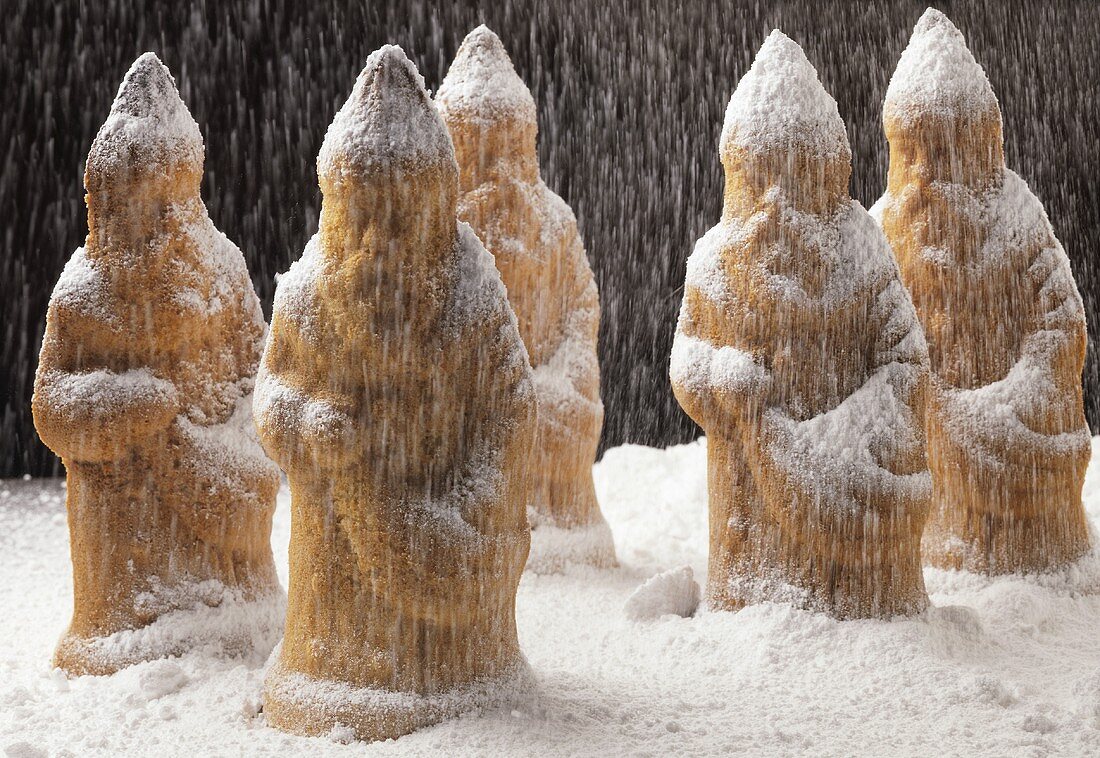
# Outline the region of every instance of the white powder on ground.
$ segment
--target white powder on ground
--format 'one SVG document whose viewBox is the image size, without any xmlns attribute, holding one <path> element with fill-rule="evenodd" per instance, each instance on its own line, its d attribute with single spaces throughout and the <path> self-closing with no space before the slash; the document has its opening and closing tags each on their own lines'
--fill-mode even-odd
<svg viewBox="0 0 1100 758">
<path fill-rule="evenodd" d="M 0 483 L 0 643 L 0 747 L 17 755 L 126 755 L 158 757 L 206 755 L 527 755 L 866 756 L 926 754 L 931 739 L 945 756 L 1092 755 L 1100 753 L 1100 555 L 1095 551 L 1069 569 L 1037 577 L 999 577 L 926 569 L 925 577 L 934 607 L 917 618 L 897 621 L 841 621 L 781 604 L 765 603 L 735 613 L 700 610 L 692 619 L 666 615 L 647 623 L 632 622 L 620 610 L 637 588 L 653 575 L 685 565 L 705 578 L 707 553 L 706 444 L 702 441 L 665 450 L 628 446 L 609 450 L 595 469 L 597 492 L 616 539 L 620 567 L 612 570 L 575 569 L 556 575 L 524 574 L 516 603 L 520 640 L 535 676 L 535 691 L 503 707 L 487 707 L 387 743 L 347 746 L 326 737 L 304 739 L 268 728 L 257 710 L 263 675 L 262 661 L 190 653 L 174 661 L 188 681 L 150 702 L 140 680 L 170 682 L 177 677 L 157 662 L 140 664 L 112 676 L 65 679 L 50 671 L 50 654 L 71 613 L 71 576 L 61 482 L 46 480 Z M 289 533 L 289 494 L 282 490 L 272 542 L 284 584 Z M 1100 523 L 1100 446 L 1098 439 L 1084 494 L 1091 521 Z"/>
<path fill-rule="evenodd" d="M 150 666 L 144 667 L 139 675 L 139 683 L 142 694 L 147 700 L 153 700 L 180 691 L 189 682 L 189 678 L 176 661 L 169 659 L 154 661 Z"/>
<path fill-rule="evenodd" d="M 451 718 L 480 709 L 510 707 L 529 699 L 535 681 L 525 661 L 497 678 L 476 682 L 461 688 L 429 696 L 368 687 L 355 687 L 345 683 L 314 678 L 299 672 L 283 670 L 277 661 L 279 652 L 277 647 L 271 657 L 272 665 L 270 679 L 274 697 L 284 704 L 293 703 L 328 714 L 333 717 L 350 708 L 361 709 L 380 714 L 416 712 L 433 719 Z M 328 737 L 339 743 L 350 742 L 348 731 L 338 723 Z"/>
</svg>

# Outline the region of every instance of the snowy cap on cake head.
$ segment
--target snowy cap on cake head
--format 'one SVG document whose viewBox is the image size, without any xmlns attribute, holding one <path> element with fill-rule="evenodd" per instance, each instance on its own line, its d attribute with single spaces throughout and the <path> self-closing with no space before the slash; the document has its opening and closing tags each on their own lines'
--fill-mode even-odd
<svg viewBox="0 0 1100 758">
<path fill-rule="evenodd" d="M 850 155 L 847 133 L 836 103 L 819 81 L 816 70 L 798 45 L 777 29 L 771 32 L 761 47 L 750 69 L 741 79 L 727 107 L 720 145 L 721 155 L 738 148 L 754 153 L 778 150 L 785 151 L 796 145 L 816 156 L 827 158 Z"/>
<path fill-rule="evenodd" d="M 171 73 L 153 52 L 145 52 L 133 63 L 123 79 L 107 119 L 93 140 L 88 159 L 88 175 L 107 175 L 122 170 L 128 173 L 136 169 L 186 166 L 201 172 L 204 147 L 200 131 L 180 97 Z"/>
<path fill-rule="evenodd" d="M 906 120 L 934 114 L 947 119 L 999 112 L 998 103 L 984 70 L 976 61 L 959 29 L 940 11 L 928 8 L 917 23 L 907 47 L 901 57 L 887 89 L 884 111 L 890 116 Z"/>
<path fill-rule="evenodd" d="M 457 166 L 449 133 L 426 91 L 422 77 L 400 47 L 386 44 L 370 55 L 349 97 L 330 125 L 318 157 L 318 175 L 340 180 L 345 173 L 360 174 L 393 169 L 416 171 L 439 165 Z"/>
<path fill-rule="evenodd" d="M 436 100 L 443 111 L 466 117 L 472 117 L 487 121 L 509 118 L 533 123 L 536 119 L 536 107 L 529 90 L 517 73 L 499 37 L 483 24 L 467 35 L 460 47 L 437 94 Z"/>
</svg>

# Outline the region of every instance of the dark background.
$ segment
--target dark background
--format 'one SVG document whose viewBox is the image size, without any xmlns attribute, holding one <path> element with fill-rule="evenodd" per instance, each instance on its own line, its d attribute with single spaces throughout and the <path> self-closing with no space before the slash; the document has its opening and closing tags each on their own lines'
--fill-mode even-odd
<svg viewBox="0 0 1100 758">
<path fill-rule="evenodd" d="M 716 146 L 726 102 L 768 31 L 778 26 L 804 47 L 847 122 L 854 155 L 853 196 L 870 206 L 885 186 L 887 152 L 879 117 L 886 84 L 925 2 L 920 0 L 731 2 L 502 0 L 491 2 L 226 0 L 202 2 L 61 2 L 0 0 L 0 449 L 0 476 L 57 473 L 59 464 L 35 437 L 28 406 L 48 296 L 66 260 L 87 234 L 82 184 L 83 161 L 128 66 L 144 50 L 154 50 L 172 71 L 207 143 L 203 194 L 215 223 L 241 247 L 268 312 L 275 273 L 286 270 L 316 228 L 320 200 L 313 163 L 327 127 L 370 52 L 385 42 L 401 44 L 434 91 L 465 33 L 482 21 L 498 32 L 538 103 L 543 178 L 575 209 L 599 284 L 603 311 L 600 346 L 606 419 L 603 447 L 629 441 L 659 446 L 689 440 L 699 432 L 677 407 L 668 385 L 667 365 L 687 257 L 695 241 L 719 216 L 723 184 Z M 1097 98 L 1100 93 L 1100 3 L 1066 0 L 1045 2 L 938 2 L 963 31 L 998 94 L 1004 114 L 1008 161 L 1041 197 L 1074 266 L 1096 342 L 1100 320 L 1097 256 L 1100 228 Z M 1094 431 L 1100 421 L 1097 355 L 1091 349 L 1085 375 L 1087 414 Z"/>
</svg>

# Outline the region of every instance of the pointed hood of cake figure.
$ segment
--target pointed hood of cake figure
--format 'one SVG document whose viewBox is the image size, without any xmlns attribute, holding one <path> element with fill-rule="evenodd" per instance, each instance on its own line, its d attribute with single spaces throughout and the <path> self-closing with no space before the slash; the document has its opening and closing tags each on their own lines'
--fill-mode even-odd
<svg viewBox="0 0 1100 758">
<path fill-rule="evenodd" d="M 399 46 L 386 45 L 370 55 L 351 93 L 329 127 L 318 157 L 318 176 L 324 199 L 320 222 L 321 248 L 328 255 L 349 256 L 360 247 L 360 239 L 368 239 L 371 251 L 380 255 L 405 246 L 418 251 L 405 260 L 409 267 L 439 271 L 455 233 L 455 209 L 458 187 L 458 172 L 453 146 L 445 125 L 425 89 L 421 75 Z M 365 264 L 368 260 L 356 255 L 356 260 Z"/>
<path fill-rule="evenodd" d="M 851 152 L 835 105 L 796 43 L 774 31 L 730 100 L 721 147 L 726 174 L 726 202 L 721 222 L 700 239 L 688 262 L 685 293 L 669 366 L 674 392 L 687 413 L 704 428 L 708 441 L 711 542 L 708 594 L 711 607 L 733 609 L 758 601 L 790 601 L 842 617 L 887 617 L 917 612 L 927 606 L 918 547 L 931 489 L 920 426 L 927 376 L 927 351 L 911 302 L 898 280 L 889 247 L 867 212 L 847 195 Z"/>
<path fill-rule="evenodd" d="M 146 52 L 133 63 L 120 86 L 107 119 L 96 135 L 88 157 L 85 183 L 90 194 L 114 182 L 129 183 L 144 179 L 169 178 L 175 183 L 185 176 L 188 190 L 192 182 L 196 193 L 203 168 L 204 144 L 198 127 L 179 95 L 174 78 L 154 53 Z"/>
<path fill-rule="evenodd" d="M 847 198 L 851 153 L 845 127 L 834 100 L 822 86 L 815 69 L 799 46 L 779 30 L 774 30 L 763 43 L 750 69 L 741 79 L 727 107 L 720 143 L 720 154 L 727 177 L 726 214 L 749 212 L 752 204 L 748 196 L 729 193 L 730 188 L 774 185 L 784 190 L 790 203 L 809 212 L 822 212 Z M 816 171 L 826 181 L 804 179 Z M 790 171 L 789 160 L 797 160 L 800 164 Z"/>
<path fill-rule="evenodd" d="M 967 48 L 962 33 L 941 13 L 930 8 L 921 18 L 891 80 L 882 117 L 891 152 L 887 192 L 875 207 L 928 336 L 934 390 L 927 415 L 928 448 L 934 483 L 933 514 L 924 538 L 924 559 L 937 566 L 995 573 L 1040 570 L 1065 565 L 1088 549 L 1088 536 L 1081 496 L 1082 480 L 1089 457 L 1090 438 L 1083 414 L 1081 376 L 1086 346 L 1084 310 L 1067 259 L 1041 204 L 1021 178 L 1005 167 L 1000 110 L 986 75 Z"/>
<path fill-rule="evenodd" d="M 73 620 L 55 655 L 55 664 L 72 673 L 108 673 L 133 663 L 211 645 L 238 651 L 253 636 L 234 619 L 241 618 L 273 644 L 281 628 L 282 600 L 271 555 L 270 528 L 280 477 L 255 440 L 250 411 L 252 387 L 266 326 L 241 253 L 212 223 L 198 193 L 204 147 L 196 125 L 181 101 L 168 70 L 149 52 L 130 67 L 108 118 L 93 143 L 86 176 L 89 232 L 85 246 L 74 252 L 51 296 L 32 405 L 39 436 L 65 462 L 74 580 Z M 200 625 L 186 617 L 196 607 L 210 619 Z"/>
<path fill-rule="evenodd" d="M 773 30 L 760 48 L 748 72 L 742 77 L 726 109 L 720 152 L 724 158 L 740 148 L 754 153 L 787 152 L 795 148 L 810 155 L 831 158 L 841 155 L 851 156 L 848 137 L 835 101 L 822 86 L 815 69 L 799 46 L 779 30 Z"/>
<path fill-rule="evenodd" d="M 512 121 L 533 124 L 537 116 L 534 100 L 528 88 L 516 72 L 513 64 L 499 37 L 486 26 L 482 24 L 467 35 L 455 56 L 437 96 L 440 106 L 444 111 L 488 122 Z"/>
<path fill-rule="evenodd" d="M 985 73 L 966 45 L 964 36 L 943 13 L 929 7 L 918 22 L 888 87 L 883 114 L 886 135 L 891 147 L 891 179 L 897 181 L 908 176 L 907 171 L 917 169 L 934 172 L 930 178 L 951 183 L 960 181 L 969 186 L 987 186 L 998 181 L 1004 165 L 1002 121 L 998 103 Z M 936 156 L 953 156 L 953 160 L 939 160 Z"/>
<path fill-rule="evenodd" d="M 370 55 L 348 98 L 330 125 L 318 157 L 318 174 L 323 182 L 337 183 L 351 178 L 362 179 L 381 173 L 387 176 L 393 172 L 418 173 L 429 171 L 457 172 L 449 135 L 425 88 L 423 78 L 399 46 L 386 45 Z"/>
<path fill-rule="evenodd" d="M 885 99 L 884 110 L 890 118 L 903 121 L 936 119 L 951 123 L 983 119 L 999 111 L 999 105 L 984 70 L 977 62 L 968 47 L 961 31 L 940 11 L 929 7 L 917 23 L 890 82 Z"/>
</svg>

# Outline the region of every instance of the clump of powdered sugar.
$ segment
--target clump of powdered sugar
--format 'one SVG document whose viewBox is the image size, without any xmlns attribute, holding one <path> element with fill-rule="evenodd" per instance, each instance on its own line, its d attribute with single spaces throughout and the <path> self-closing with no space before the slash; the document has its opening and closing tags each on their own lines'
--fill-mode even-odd
<svg viewBox="0 0 1100 758">
<path fill-rule="evenodd" d="M 637 588 L 627 600 L 624 606 L 624 612 L 627 618 L 634 621 L 653 621 L 667 615 L 672 615 L 686 618 L 694 614 L 700 603 L 701 591 L 690 566 L 683 566 L 653 576 Z"/>
<path fill-rule="evenodd" d="M 799 149 L 821 157 L 835 157 L 851 153 L 846 131 L 835 101 L 821 85 L 815 69 L 799 46 L 779 30 L 774 30 L 763 43 L 750 69 L 740 81 L 727 107 L 720 145 L 723 156 L 731 149 L 746 149 L 752 152 L 787 151 L 797 145 Z"/>
<path fill-rule="evenodd" d="M 347 171 L 363 173 L 386 169 L 417 170 L 427 166 L 450 163 L 458 171 L 449 134 L 426 90 L 422 77 L 400 47 L 386 44 L 370 55 L 354 86 L 353 91 L 330 125 L 318 157 L 318 175 L 339 179 Z"/>
<path fill-rule="evenodd" d="M 931 115 L 951 120 L 969 114 L 979 115 L 998 111 L 998 104 L 985 72 L 968 49 L 963 35 L 944 14 L 929 7 L 916 24 L 908 45 L 902 55 L 888 87 L 885 102 L 886 115 L 905 121 Z"/>
<path fill-rule="evenodd" d="M 450 112 L 485 121 L 508 118 L 532 122 L 536 121 L 536 107 L 530 92 L 518 75 L 499 37 L 483 24 L 468 34 L 460 47 L 436 96 L 437 103 L 442 113 Z"/>
</svg>

